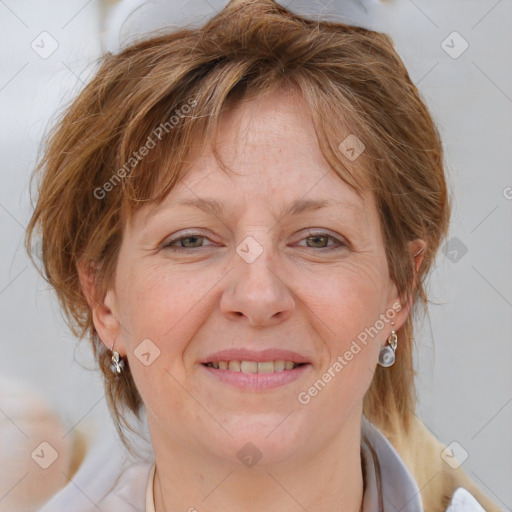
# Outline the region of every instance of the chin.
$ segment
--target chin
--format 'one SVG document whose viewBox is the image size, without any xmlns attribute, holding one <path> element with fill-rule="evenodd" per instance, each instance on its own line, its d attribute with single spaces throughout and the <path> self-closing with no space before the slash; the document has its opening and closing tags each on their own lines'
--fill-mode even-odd
<svg viewBox="0 0 512 512">
<path fill-rule="evenodd" d="M 307 446 L 307 437 L 304 425 L 302 428 L 292 420 L 293 413 L 286 419 L 287 414 L 279 414 L 274 412 L 266 414 L 250 414 L 238 416 L 230 421 L 229 425 L 225 424 L 226 429 L 233 437 L 223 434 L 213 442 L 219 451 L 218 455 L 231 464 L 243 464 L 249 467 L 256 465 L 260 467 L 281 463 L 297 456 L 299 447 Z"/>
</svg>

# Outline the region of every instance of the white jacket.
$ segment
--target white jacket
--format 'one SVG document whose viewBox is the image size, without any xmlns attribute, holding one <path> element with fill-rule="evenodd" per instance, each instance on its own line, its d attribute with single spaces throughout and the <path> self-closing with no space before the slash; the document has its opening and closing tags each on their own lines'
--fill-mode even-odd
<svg viewBox="0 0 512 512">
<path fill-rule="evenodd" d="M 93 446 L 89 454 L 69 483 L 38 511 L 41 512 L 95 512 L 99 509 L 103 512 L 154 512 L 153 495 L 154 454 L 146 431 L 143 437 L 133 439 L 138 449 L 139 457 L 134 459 L 122 444 L 117 436 L 102 436 Z M 361 451 L 365 481 L 365 490 L 363 498 L 363 512 L 423 512 L 420 491 L 411 474 L 385 436 L 367 419 L 363 416 L 362 421 Z M 461 487 L 454 492 L 446 512 L 485 512 L 485 510 L 468 491 Z"/>
</svg>

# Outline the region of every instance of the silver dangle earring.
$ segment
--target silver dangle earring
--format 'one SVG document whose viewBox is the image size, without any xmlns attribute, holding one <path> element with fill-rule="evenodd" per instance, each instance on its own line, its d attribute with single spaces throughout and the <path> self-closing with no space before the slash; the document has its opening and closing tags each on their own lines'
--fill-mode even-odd
<svg viewBox="0 0 512 512">
<path fill-rule="evenodd" d="M 118 352 L 114 350 L 114 344 L 112 344 L 111 353 L 112 351 L 111 362 L 111 369 L 114 374 L 121 374 L 125 367 L 125 363 Z"/>
<path fill-rule="evenodd" d="M 378 364 L 384 367 L 389 367 L 393 365 L 395 361 L 395 353 L 397 345 L 398 337 L 395 331 L 393 329 L 390 335 L 387 340 L 388 344 L 382 347 L 379 354 Z"/>
</svg>

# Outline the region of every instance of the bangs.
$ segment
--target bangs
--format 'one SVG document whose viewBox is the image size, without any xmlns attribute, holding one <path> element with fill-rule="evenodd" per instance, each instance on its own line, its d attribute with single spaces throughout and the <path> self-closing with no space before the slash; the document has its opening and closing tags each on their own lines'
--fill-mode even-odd
<svg viewBox="0 0 512 512">
<path fill-rule="evenodd" d="M 352 162 L 340 150 L 340 143 L 357 132 L 359 141 L 365 130 L 351 110 L 350 104 L 336 87 L 327 88 L 306 75 L 286 76 L 278 68 L 259 75 L 250 82 L 250 76 L 256 71 L 247 64 L 243 66 L 239 63 L 228 63 L 211 69 L 198 83 L 196 78 L 190 78 L 196 85 L 189 89 L 179 85 L 175 88 L 181 95 L 170 95 L 161 99 L 150 108 L 140 112 L 129 124 L 120 142 L 114 178 L 121 186 L 123 199 L 123 211 L 128 219 L 141 205 L 159 205 L 187 173 L 209 146 L 219 166 L 225 172 L 234 172 L 222 159 L 216 143 L 223 111 L 235 109 L 240 102 L 255 101 L 278 89 L 299 94 L 308 106 L 319 148 L 328 166 L 359 195 L 374 185 L 368 165 L 367 144 L 363 155 Z"/>
</svg>

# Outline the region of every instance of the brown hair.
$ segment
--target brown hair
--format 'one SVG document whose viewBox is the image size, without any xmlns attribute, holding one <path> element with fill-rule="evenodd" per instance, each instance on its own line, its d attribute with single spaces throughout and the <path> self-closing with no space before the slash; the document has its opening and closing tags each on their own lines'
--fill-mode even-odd
<svg viewBox="0 0 512 512">
<path fill-rule="evenodd" d="M 285 86 L 299 92 L 309 105 L 323 156 L 335 172 L 357 191 L 371 189 L 376 197 L 385 242 L 389 271 L 404 302 L 411 296 L 416 304 L 426 304 L 424 282 L 448 225 L 449 205 L 444 174 L 442 142 L 428 110 L 387 34 L 336 22 L 312 20 L 295 14 L 269 0 L 233 1 L 201 28 L 185 28 L 133 44 L 116 54 L 104 54 L 99 71 L 65 111 L 49 137 L 36 174 L 41 174 L 37 204 L 27 229 L 27 248 L 36 229 L 41 233 L 44 274 L 56 291 L 72 331 L 81 338 L 95 335 L 91 312 L 79 279 L 78 264 L 85 260 L 94 274 L 98 292 L 96 300 L 101 301 L 112 282 L 124 222 L 141 204 L 160 202 L 182 177 L 185 158 L 193 146 L 202 148 L 214 139 L 220 114 L 228 103 L 256 98 Z M 378 366 L 364 401 L 364 415 L 385 431 L 392 429 L 397 417 L 406 433 L 416 400 L 412 354 L 413 323 L 410 315 L 400 330 L 396 362 L 390 369 Z M 128 367 L 119 379 L 110 370 L 109 354 L 101 342 L 91 342 L 103 375 L 108 403 L 121 439 L 126 410 L 138 415 L 142 402 Z M 348 164 L 338 145 L 352 132 L 365 144 L 363 168 Z M 427 243 L 416 280 L 407 242 L 422 238 Z"/>
</svg>

